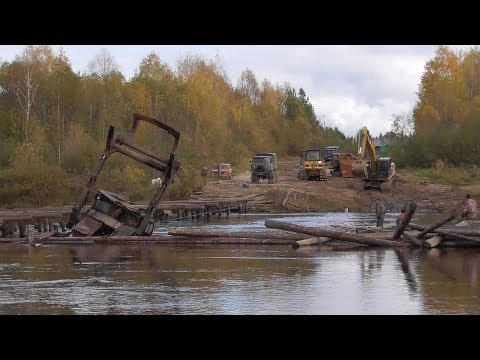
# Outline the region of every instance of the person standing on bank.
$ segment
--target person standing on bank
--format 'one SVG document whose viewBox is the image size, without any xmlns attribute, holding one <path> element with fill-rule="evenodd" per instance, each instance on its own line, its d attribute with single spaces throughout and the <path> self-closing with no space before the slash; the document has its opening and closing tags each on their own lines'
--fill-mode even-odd
<svg viewBox="0 0 480 360">
<path fill-rule="evenodd" d="M 380 201 L 378 201 L 376 205 L 376 217 L 377 221 L 376 226 L 378 227 L 382 227 L 383 229 L 383 225 L 385 213 L 385 208 L 384 204 Z"/>
<path fill-rule="evenodd" d="M 204 184 L 205 185 L 206 185 L 206 181 L 208 172 L 206 166 L 203 166 L 203 168 L 201 172 L 202 178 L 203 176 Z"/>
</svg>

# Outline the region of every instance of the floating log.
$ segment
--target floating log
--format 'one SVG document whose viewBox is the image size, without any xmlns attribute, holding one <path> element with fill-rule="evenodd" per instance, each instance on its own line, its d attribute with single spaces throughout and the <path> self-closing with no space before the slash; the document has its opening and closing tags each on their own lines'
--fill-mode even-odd
<svg viewBox="0 0 480 360">
<path fill-rule="evenodd" d="M 9 216 L 1 216 L 0 221 L 7 222 L 27 221 L 33 221 L 33 217 L 29 215 L 13 215 Z"/>
<path fill-rule="evenodd" d="M 437 235 L 433 237 L 426 240 L 426 244 L 427 242 L 432 248 L 438 246 L 443 240 L 443 236 Z"/>
<path fill-rule="evenodd" d="M 295 233 L 293 234 L 273 234 L 263 233 L 241 232 L 229 232 L 231 233 L 223 232 L 217 232 L 197 230 L 179 230 L 173 229 L 167 232 L 169 235 L 174 236 L 202 237 L 204 238 L 208 237 L 237 238 L 259 238 L 272 239 L 295 240 L 300 240 L 307 239 L 308 236 Z"/>
<path fill-rule="evenodd" d="M 420 240 L 404 232 L 402 235 L 404 237 L 410 242 L 417 246 L 424 246 L 424 244 L 427 244 L 428 247 L 430 247 L 430 244 Z"/>
<path fill-rule="evenodd" d="M 463 240 L 475 242 L 479 242 L 480 244 L 480 238 L 471 237 L 463 235 L 462 235 L 448 231 L 440 230 L 441 229 L 436 229 L 431 232 L 437 233 L 435 234 L 446 236 L 453 239 Z M 426 229 L 427 228 L 416 224 L 410 224 L 410 228 L 417 230 L 422 231 Z"/>
<path fill-rule="evenodd" d="M 339 232 L 318 228 L 306 227 L 274 220 L 266 220 L 264 225 L 268 228 L 272 228 L 302 233 L 314 236 L 326 237 L 332 239 L 348 241 L 362 244 L 378 246 L 408 246 L 408 244 L 403 242 L 373 238 L 356 234 L 352 234 L 343 232 Z"/>
<path fill-rule="evenodd" d="M 439 244 L 439 247 L 480 247 L 480 243 L 477 243 L 469 241 L 444 241 Z"/>
<path fill-rule="evenodd" d="M 292 243 L 292 247 L 296 249 L 297 248 L 304 246 L 308 246 L 317 245 L 324 243 L 330 240 L 329 238 L 321 237 L 311 237 L 313 238 L 309 238 L 301 240 L 295 241 L 293 245 Z"/>
<path fill-rule="evenodd" d="M 405 229 L 408 225 L 411 219 L 414 214 L 417 207 L 416 203 L 412 202 L 413 203 L 409 203 L 407 211 L 405 216 L 399 227 L 395 232 L 392 238 L 394 240 L 399 238 L 402 234 Z"/>
<path fill-rule="evenodd" d="M 421 238 L 428 233 L 429 233 L 438 228 L 449 222 L 455 218 L 456 218 L 456 216 L 453 212 L 450 216 L 438 223 L 433 225 L 428 228 L 424 230 L 419 234 L 418 233 L 417 238 Z"/>
<path fill-rule="evenodd" d="M 239 237 L 235 238 L 207 238 L 191 237 L 173 236 L 155 235 L 153 236 L 123 236 L 105 237 L 101 236 L 75 237 L 59 237 L 58 240 L 68 244 L 69 241 L 82 243 L 83 242 L 93 241 L 98 244 L 103 243 L 111 244 L 126 243 L 146 243 L 169 244 L 175 243 L 182 244 L 231 244 L 274 245 L 292 245 L 296 240 L 271 239 L 257 238 L 243 238 Z M 54 243 L 57 238 L 53 237 L 43 242 L 45 244 Z"/>
<path fill-rule="evenodd" d="M 46 240 L 53 236 L 56 232 L 57 231 L 51 231 L 49 232 L 48 232 L 44 234 L 39 236 L 35 236 L 36 241 L 41 241 Z"/>
<path fill-rule="evenodd" d="M 456 233 L 455 234 L 463 235 L 467 236 L 480 237 L 480 230 L 471 230 L 467 228 L 461 227 L 445 227 L 440 230 Z"/>
<path fill-rule="evenodd" d="M 95 241 L 93 240 L 84 240 L 80 241 L 70 240 L 64 240 L 68 238 L 63 238 L 61 239 L 56 239 L 40 240 L 35 243 L 38 244 L 44 244 L 67 245 L 95 245 Z"/>
</svg>

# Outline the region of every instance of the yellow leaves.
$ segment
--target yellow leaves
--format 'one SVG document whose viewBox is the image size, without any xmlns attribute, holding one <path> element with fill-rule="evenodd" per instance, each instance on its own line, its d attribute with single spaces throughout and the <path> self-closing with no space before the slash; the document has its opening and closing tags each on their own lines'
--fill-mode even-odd
<svg viewBox="0 0 480 360">
<path fill-rule="evenodd" d="M 131 100 L 132 112 L 138 112 L 149 115 L 150 109 L 149 102 L 150 104 L 150 93 L 146 85 L 137 81 L 130 84 L 129 91 L 130 98 Z"/>
<path fill-rule="evenodd" d="M 123 171 L 123 175 L 126 182 L 137 185 L 145 184 L 146 177 L 146 173 L 144 170 L 129 164 L 126 164 Z"/>
<path fill-rule="evenodd" d="M 416 121 L 415 128 L 417 134 L 423 136 L 431 134 L 436 130 L 437 130 L 440 125 L 440 116 L 437 110 L 432 106 L 427 104 L 419 108 L 416 114 Z"/>
</svg>

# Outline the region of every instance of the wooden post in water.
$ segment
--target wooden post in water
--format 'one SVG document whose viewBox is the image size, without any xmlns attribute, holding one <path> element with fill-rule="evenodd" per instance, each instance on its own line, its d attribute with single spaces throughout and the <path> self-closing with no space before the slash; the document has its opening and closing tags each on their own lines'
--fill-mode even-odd
<svg viewBox="0 0 480 360">
<path fill-rule="evenodd" d="M 41 233 L 43 228 L 43 223 L 41 218 L 37 218 L 37 229 L 38 233 Z"/>
<path fill-rule="evenodd" d="M 13 236 L 15 232 L 15 223 L 12 221 L 11 221 L 7 223 L 8 233 L 11 237 L 12 234 Z"/>
<path fill-rule="evenodd" d="M 6 224 L 7 223 L 2 223 L 0 226 L 1 233 L 1 237 L 4 238 L 6 238 L 8 235 L 8 230 Z"/>
<path fill-rule="evenodd" d="M 19 236 L 20 238 L 24 238 L 26 235 L 26 223 L 24 222 L 19 221 L 18 223 L 19 229 Z"/>
<path fill-rule="evenodd" d="M 414 214 L 417 207 L 416 203 L 412 202 L 413 203 L 409 203 L 407 211 L 405 217 L 398 228 L 393 235 L 392 239 L 396 240 L 397 239 L 401 236 L 403 232 L 408 225 L 410 221 Z"/>
<path fill-rule="evenodd" d="M 49 231 L 53 231 L 54 229 L 54 220 L 53 218 L 49 218 L 47 219 L 49 226 Z"/>
</svg>

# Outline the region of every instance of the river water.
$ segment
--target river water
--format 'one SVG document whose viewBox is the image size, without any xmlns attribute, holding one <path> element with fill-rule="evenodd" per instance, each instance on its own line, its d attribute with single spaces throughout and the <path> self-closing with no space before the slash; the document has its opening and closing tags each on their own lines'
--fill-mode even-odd
<svg viewBox="0 0 480 360">
<path fill-rule="evenodd" d="M 401 250 L 377 248 L 346 251 L 322 251 L 315 247 L 295 249 L 285 245 L 136 245 L 45 245 L 34 248 L 14 243 L 0 245 L 0 314 L 310 314 L 480 314 L 480 250 L 462 249 Z M 376 223 L 373 214 L 344 213 L 274 215 L 262 214 L 232 214 L 229 219 L 213 219 L 209 222 L 173 222 L 156 228 L 156 233 L 162 234 L 173 228 L 229 231 L 280 232 L 263 227 L 265 219 L 275 219 L 302 225 L 337 228 L 343 226 L 370 227 Z M 393 226 L 397 215 L 386 213 L 385 227 Z M 415 222 L 426 221 L 427 216 L 419 213 Z"/>
</svg>

